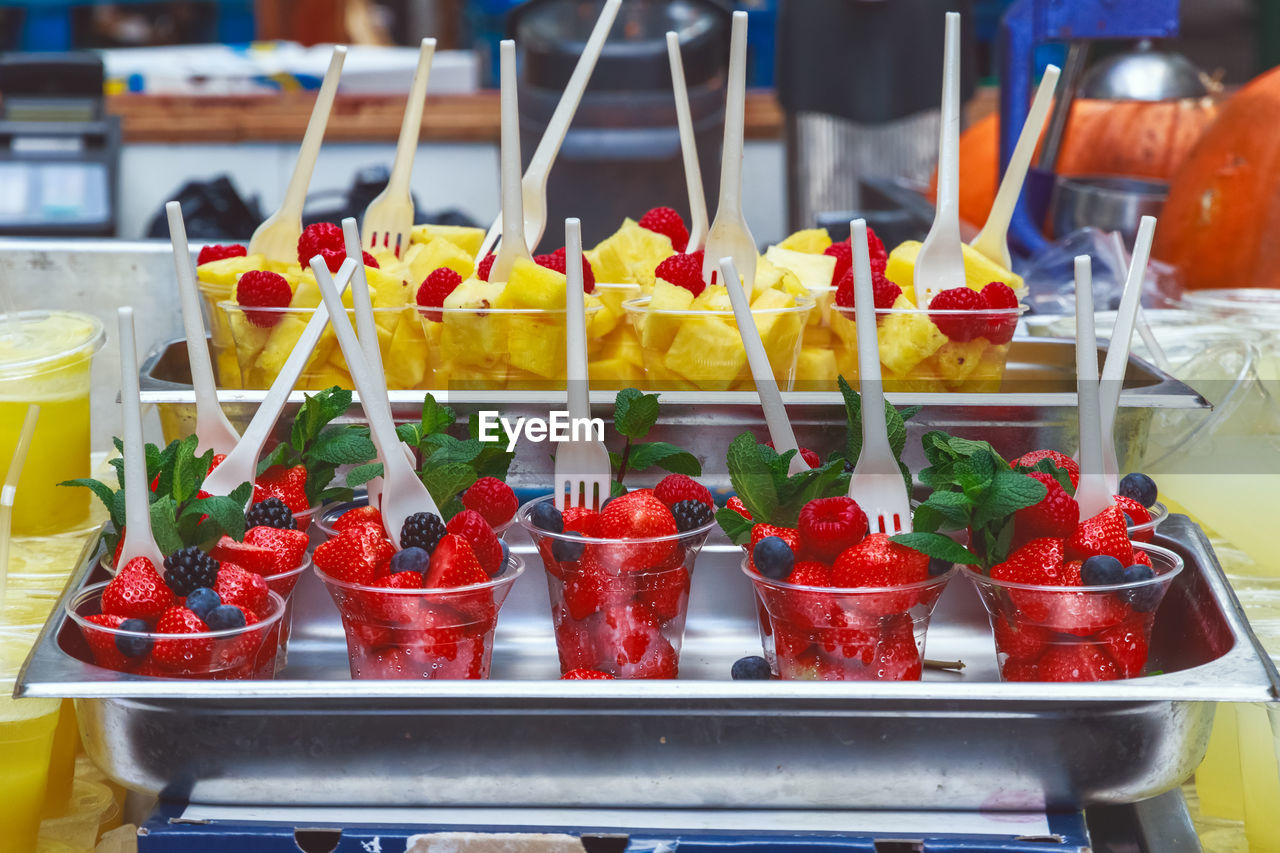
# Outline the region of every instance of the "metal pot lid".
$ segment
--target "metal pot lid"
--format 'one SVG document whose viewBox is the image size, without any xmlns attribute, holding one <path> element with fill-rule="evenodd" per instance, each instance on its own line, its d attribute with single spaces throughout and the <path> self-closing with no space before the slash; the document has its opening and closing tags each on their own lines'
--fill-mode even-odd
<svg viewBox="0 0 1280 853">
<path fill-rule="evenodd" d="M 1154 50 L 1150 42 L 1143 40 L 1134 50 L 1105 58 L 1088 69 L 1080 82 L 1078 96 L 1088 99 L 1158 101 L 1205 97 L 1212 93 L 1209 81 L 1205 74 L 1182 54 Z"/>
</svg>

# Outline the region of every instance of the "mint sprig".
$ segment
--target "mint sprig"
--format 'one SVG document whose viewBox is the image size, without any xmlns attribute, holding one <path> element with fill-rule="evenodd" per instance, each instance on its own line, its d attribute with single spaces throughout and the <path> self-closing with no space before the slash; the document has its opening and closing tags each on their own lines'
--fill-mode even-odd
<svg viewBox="0 0 1280 853">
<path fill-rule="evenodd" d="M 852 467 L 858 461 L 862 447 L 862 403 L 860 394 L 852 388 L 841 375 L 838 382 L 846 410 L 846 437 L 844 449 L 837 453 Z M 886 400 L 884 414 L 890 446 L 904 478 L 908 492 L 912 490 L 912 477 L 910 471 L 901 458 L 907 439 L 906 421 L 922 410 L 920 406 L 906 407 L 900 411 Z"/>
<path fill-rule="evenodd" d="M 834 457 L 818 468 L 803 471 L 793 475 L 788 473 L 791 459 L 797 451 L 792 450 L 781 454 L 764 444 L 759 444 L 751 433 L 742 433 L 731 442 L 727 454 L 727 463 L 731 482 L 739 498 L 755 520 L 750 522 L 728 507 L 719 508 L 716 518 L 722 529 L 735 545 L 749 541 L 751 528 L 756 523 L 767 523 L 785 527 L 795 527 L 801 510 L 806 503 L 817 498 L 839 496 L 847 493 L 850 474 L 846 472 L 843 457 Z"/>
<path fill-rule="evenodd" d="M 624 479 L 628 473 L 656 468 L 697 478 L 702 472 L 701 464 L 693 454 L 673 444 L 661 441 L 642 442 L 656 423 L 660 414 L 659 397 L 655 394 L 645 394 L 634 388 L 625 388 L 615 396 L 614 429 L 625 439 L 621 451 L 610 453 L 613 476 L 612 494 L 617 495 L 625 492 Z"/>
<path fill-rule="evenodd" d="M 352 391 L 335 386 L 306 396 L 294 419 L 289 438 L 277 445 L 259 461 L 257 473 L 261 474 L 269 468 L 278 465 L 287 468 L 302 464 L 307 470 L 305 493 L 311 506 L 330 501 L 346 501 L 352 498 L 354 486 L 349 481 L 344 485 L 334 485 L 335 475 L 339 467 L 346 465 L 365 466 L 376 457 L 376 449 L 370 437 L 368 427 L 360 424 L 332 425 L 334 420 L 346 413 L 352 402 Z"/>
</svg>

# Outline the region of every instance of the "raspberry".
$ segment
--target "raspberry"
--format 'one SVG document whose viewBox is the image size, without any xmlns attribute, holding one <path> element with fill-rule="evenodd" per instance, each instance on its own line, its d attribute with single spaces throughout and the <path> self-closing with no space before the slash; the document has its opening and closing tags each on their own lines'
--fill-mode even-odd
<svg viewBox="0 0 1280 853">
<path fill-rule="evenodd" d="M 892 308 L 898 297 L 902 295 L 901 287 L 888 280 L 882 272 L 873 271 L 873 298 L 875 309 L 887 309 Z M 851 268 L 841 279 L 835 295 L 835 301 L 838 306 L 851 310 L 855 304 L 855 285 Z"/>
<path fill-rule="evenodd" d="M 339 267 L 342 259 L 345 259 L 345 244 L 341 227 L 335 223 L 319 222 L 306 227 L 299 238 L 297 246 L 299 264 L 305 269 L 309 268 L 311 258 L 328 250 L 340 252 Z M 337 269 L 333 265 L 329 264 L 331 272 Z M 330 260 L 326 257 L 326 264 Z"/>
<path fill-rule="evenodd" d="M 497 528 L 509 522 L 514 516 L 518 507 L 518 502 L 514 493 L 510 486 L 495 477 L 481 477 L 462 494 L 461 501 L 464 507 L 478 511 L 492 527 Z"/>
<path fill-rule="evenodd" d="M 491 270 L 496 258 L 494 254 L 490 253 L 483 258 L 476 267 L 476 277 L 480 280 L 488 281 Z"/>
<path fill-rule="evenodd" d="M 243 274 L 238 281 L 236 289 L 236 300 L 245 310 L 245 317 L 255 325 L 266 328 L 274 327 L 284 316 L 278 312 L 253 311 L 249 308 L 283 308 L 289 306 L 293 294 L 287 280 L 282 275 L 267 271 L 250 271 Z"/>
<path fill-rule="evenodd" d="M 701 253 L 693 254 L 674 254 L 662 261 L 655 269 L 655 277 L 660 278 L 669 283 L 687 289 L 696 296 L 701 294 L 706 285 L 702 277 L 702 262 Z"/>
<path fill-rule="evenodd" d="M 1027 474 L 1046 486 L 1046 497 L 1034 505 L 1015 512 L 1015 525 L 1019 538 L 1025 541 L 1036 538 L 1066 538 L 1074 532 L 1079 520 L 1079 506 L 1075 499 L 1067 493 L 1053 476 L 1042 472 L 1032 471 Z"/>
<path fill-rule="evenodd" d="M 538 255 L 533 258 L 534 262 L 541 266 L 566 275 L 566 256 L 563 247 L 554 253 Z M 595 279 L 593 270 L 588 259 L 583 254 L 582 261 L 584 293 L 592 293 L 595 288 Z"/>
<path fill-rule="evenodd" d="M 642 216 L 638 223 L 643 228 L 669 237 L 675 250 L 683 253 L 687 247 L 689 236 L 688 230 L 679 214 L 673 209 L 669 207 L 657 207 L 650 210 Z"/>
<path fill-rule="evenodd" d="M 980 314 L 961 313 L 957 314 L 942 312 L 976 312 L 985 307 L 986 303 L 981 294 L 965 285 L 949 289 L 937 294 L 928 305 L 930 317 L 939 330 L 951 340 L 959 342 L 971 341 L 985 333 L 987 319 Z"/>
<path fill-rule="evenodd" d="M 829 245 L 822 254 L 835 258 L 836 262 L 830 286 L 837 287 L 851 267 L 852 261 L 852 248 L 850 239 Z M 867 232 L 870 263 L 873 274 L 883 274 L 887 266 L 888 254 L 883 243 L 869 226 Z"/>
<path fill-rule="evenodd" d="M 448 267 L 441 267 L 430 273 L 421 285 L 417 292 L 416 299 L 418 306 L 425 308 L 442 308 L 445 300 L 462 281 L 461 275 Z M 425 311 L 424 315 L 429 319 L 435 322 L 441 322 L 443 318 L 442 311 Z"/>
<path fill-rule="evenodd" d="M 243 257 L 247 255 L 247 250 L 245 246 L 240 244 L 221 245 L 217 244 L 202 247 L 197 258 L 197 265 L 202 265 L 210 262 L 232 257 Z"/>
<path fill-rule="evenodd" d="M 380 269 L 380 265 L 376 259 L 368 251 L 362 251 L 362 261 L 365 266 Z"/>
<path fill-rule="evenodd" d="M 832 562 L 845 551 L 861 542 L 868 530 L 868 522 L 865 513 L 853 499 L 846 497 L 832 497 L 810 500 L 800 511 L 798 525 L 803 551 L 828 564 Z"/>
<path fill-rule="evenodd" d="M 1009 342 L 1014 335 L 1018 320 L 1017 314 L 988 315 L 985 332 L 981 335 L 994 344 L 1004 344 Z M 1005 310 L 1018 308 L 1017 296 L 1009 286 L 1002 282 L 990 282 L 980 292 L 988 308 Z"/>
<path fill-rule="evenodd" d="M 686 475 L 680 474 L 670 474 L 662 479 L 653 490 L 654 496 L 660 500 L 669 508 L 680 502 L 687 500 L 697 500 L 714 509 L 714 501 L 708 489 Z"/>
</svg>

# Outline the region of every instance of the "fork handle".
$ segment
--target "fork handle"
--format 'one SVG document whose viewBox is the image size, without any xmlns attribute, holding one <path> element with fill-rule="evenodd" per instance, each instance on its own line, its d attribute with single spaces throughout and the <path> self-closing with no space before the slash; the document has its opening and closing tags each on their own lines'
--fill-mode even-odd
<svg viewBox="0 0 1280 853">
<path fill-rule="evenodd" d="M 306 199 L 306 195 L 318 156 L 339 84 L 339 79 L 347 51 L 344 45 L 334 45 L 331 59 L 311 114 L 280 209 L 291 218 L 300 218 Z"/>
<path fill-rule="evenodd" d="M 571 217 L 565 221 L 566 269 L 566 393 L 568 414 L 573 420 L 589 418 L 589 398 L 584 296 L 584 276 L 582 266 L 582 248 L 580 220 Z"/>
<path fill-rule="evenodd" d="M 884 414 L 885 402 L 878 344 L 872 273 L 870 264 L 866 220 L 858 219 L 851 223 L 855 296 L 856 337 L 858 346 L 859 382 L 862 399 L 862 428 L 863 444 L 860 458 L 892 458 L 893 454 L 888 438 Z"/>
<path fill-rule="evenodd" d="M 387 186 L 394 191 L 407 191 L 419 135 L 424 104 L 436 42 L 435 38 L 424 38 L 421 42 L 418 62 L 412 82 L 398 138 L 395 157 Z"/>
</svg>

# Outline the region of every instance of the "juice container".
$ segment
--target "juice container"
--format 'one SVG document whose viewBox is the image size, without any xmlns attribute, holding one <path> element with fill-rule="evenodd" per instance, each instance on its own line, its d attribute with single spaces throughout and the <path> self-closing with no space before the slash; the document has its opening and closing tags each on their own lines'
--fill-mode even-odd
<svg viewBox="0 0 1280 853">
<path fill-rule="evenodd" d="M 22 627 L 0 627 L 0 828 L 0 853 L 27 853 L 35 848 L 45 794 L 52 746 L 59 715 L 60 699 L 11 699 L 16 676 L 36 637 L 37 631 L 28 623 Z M 6 612 L 11 614 L 16 608 L 6 606 Z"/>
<path fill-rule="evenodd" d="M 1205 757 L 1195 774 L 1196 791 L 1200 801 L 1200 812 L 1208 817 L 1240 821 L 1244 819 L 1244 797 L 1241 775 L 1241 757 L 1235 705 L 1225 703 L 1217 705 L 1212 732 Z"/>
<path fill-rule="evenodd" d="M 72 312 L 26 311 L 0 315 L 0 465 L 12 457 L 30 403 L 39 403 L 41 413 L 18 487 L 20 498 L 14 507 L 12 531 L 15 536 L 49 533 L 75 528 L 87 519 L 90 495 L 87 490 L 58 488 L 60 481 L 90 476 L 90 369 L 93 355 L 100 349 L 105 339 L 102 324 L 92 316 Z"/>
<path fill-rule="evenodd" d="M 1251 853 L 1280 853 L 1280 820 L 1277 816 L 1280 811 L 1280 768 L 1277 763 L 1280 758 L 1280 705 L 1273 703 L 1268 705 L 1244 704 L 1237 706 L 1243 793 L 1245 830 Z"/>
</svg>

